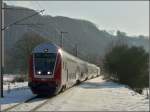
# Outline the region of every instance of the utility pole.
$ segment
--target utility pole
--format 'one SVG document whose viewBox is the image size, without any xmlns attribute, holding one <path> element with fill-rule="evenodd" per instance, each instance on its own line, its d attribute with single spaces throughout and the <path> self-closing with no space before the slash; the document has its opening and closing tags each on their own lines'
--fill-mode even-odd
<svg viewBox="0 0 150 112">
<path fill-rule="evenodd" d="M 4 27 L 4 10 L 2 10 L 3 6 L 4 5 L 2 0 L 0 0 L 0 28 L 1 26 L 0 31 L 0 54 L 1 52 L 0 59 L 0 95 L 2 99 L 3 95 L 3 77 L 4 63 L 4 30 L 2 30 Z"/>
<path fill-rule="evenodd" d="M 63 48 L 63 34 L 65 33 L 69 33 L 67 32 L 62 32 L 61 30 L 61 38 L 60 43 L 60 47 Z"/>
<path fill-rule="evenodd" d="M 3 0 L 0 0 L 0 55 L 1 53 L 0 58 L 0 95 L 2 99 L 4 97 L 3 92 L 3 80 L 4 66 L 4 34 L 5 30 L 14 25 L 16 25 L 21 22 L 25 20 L 27 20 L 27 19 L 39 14 L 40 13 L 44 11 L 45 10 L 42 10 L 26 17 L 22 18 L 18 20 L 13 23 L 12 23 L 7 26 L 4 25 L 4 14 L 5 8 L 4 7 Z"/>
</svg>

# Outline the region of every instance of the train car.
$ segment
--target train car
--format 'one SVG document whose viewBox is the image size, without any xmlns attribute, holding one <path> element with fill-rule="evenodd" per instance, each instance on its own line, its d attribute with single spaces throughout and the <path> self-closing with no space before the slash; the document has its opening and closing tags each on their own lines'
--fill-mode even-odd
<svg viewBox="0 0 150 112">
<path fill-rule="evenodd" d="M 65 90 L 67 88 L 71 87 L 77 83 L 81 82 L 88 79 L 95 77 L 100 75 L 100 68 L 97 66 L 84 61 L 74 56 L 73 56 L 66 52 L 56 45 L 52 43 L 43 43 L 34 48 L 32 53 L 30 57 L 29 66 L 29 82 L 28 84 L 34 94 L 43 95 L 57 94 L 61 91 Z"/>
</svg>

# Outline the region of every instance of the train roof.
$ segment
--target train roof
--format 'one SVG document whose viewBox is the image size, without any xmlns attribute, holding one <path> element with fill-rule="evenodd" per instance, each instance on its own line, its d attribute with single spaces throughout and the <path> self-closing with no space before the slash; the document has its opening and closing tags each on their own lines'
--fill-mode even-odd
<svg viewBox="0 0 150 112">
<path fill-rule="evenodd" d="M 44 52 L 49 53 L 57 53 L 59 48 L 61 47 L 59 47 L 55 44 L 48 42 L 46 43 L 44 43 L 40 44 L 33 49 L 32 53 L 46 53 Z"/>
<path fill-rule="evenodd" d="M 46 53 L 44 52 L 49 53 L 57 53 L 59 48 L 60 49 L 61 49 L 61 53 L 63 57 L 64 56 L 68 57 L 73 60 L 75 60 L 82 64 L 85 64 L 89 66 L 97 67 L 99 67 L 86 61 L 82 60 L 81 59 L 70 54 L 62 49 L 58 46 L 56 44 L 49 42 L 44 43 L 40 44 L 33 49 L 32 53 Z"/>
<path fill-rule="evenodd" d="M 67 52 L 63 50 L 62 51 L 62 55 L 64 55 L 72 59 L 73 60 L 75 60 L 81 63 L 81 64 L 85 64 L 89 66 L 98 67 L 99 68 L 97 65 L 89 63 L 89 62 L 82 60 L 79 58 L 70 54 Z"/>
</svg>

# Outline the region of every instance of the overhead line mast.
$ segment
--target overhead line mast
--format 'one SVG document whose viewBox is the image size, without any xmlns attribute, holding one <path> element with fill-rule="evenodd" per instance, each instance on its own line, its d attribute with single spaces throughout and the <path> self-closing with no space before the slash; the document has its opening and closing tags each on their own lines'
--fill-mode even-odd
<svg viewBox="0 0 150 112">
<path fill-rule="evenodd" d="M 2 30 L 4 27 L 4 10 L 2 10 L 4 3 L 3 5 L 3 0 L 0 0 L 0 54 L 1 52 L 0 59 L 0 95 L 2 99 L 3 95 L 3 77 L 4 63 L 4 31 Z"/>
<path fill-rule="evenodd" d="M 43 10 L 42 10 L 26 17 L 20 19 L 6 26 L 4 24 L 4 11 L 7 10 L 9 10 L 9 8 L 6 8 L 5 10 L 4 5 L 3 0 L 0 0 L 0 55 L 1 53 L 0 58 L 0 97 L 2 98 L 4 97 L 3 92 L 3 81 L 4 67 L 4 31 L 10 27 L 14 25 L 19 25 L 17 24 L 32 17 L 39 14 L 40 13 L 45 11 Z M 17 10 L 19 10 L 18 8 Z"/>
</svg>

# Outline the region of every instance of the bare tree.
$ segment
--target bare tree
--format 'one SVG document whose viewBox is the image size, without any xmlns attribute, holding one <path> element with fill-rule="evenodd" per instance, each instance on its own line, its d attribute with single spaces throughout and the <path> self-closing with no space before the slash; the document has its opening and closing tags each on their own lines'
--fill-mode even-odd
<svg viewBox="0 0 150 112">
<path fill-rule="evenodd" d="M 34 47 L 41 43 L 48 41 L 48 40 L 44 38 L 38 34 L 37 34 L 33 32 L 27 32 L 29 33 L 25 33 L 21 39 L 16 42 L 14 46 L 13 51 L 11 62 L 13 62 L 14 68 L 19 74 L 27 74 L 28 72 L 28 67 L 29 57 Z"/>
</svg>

